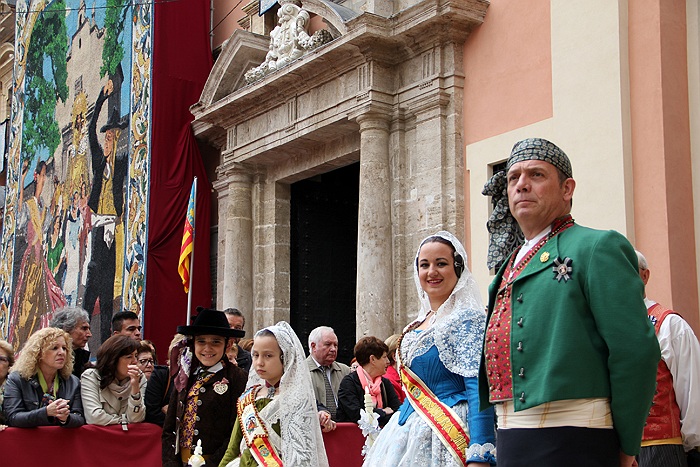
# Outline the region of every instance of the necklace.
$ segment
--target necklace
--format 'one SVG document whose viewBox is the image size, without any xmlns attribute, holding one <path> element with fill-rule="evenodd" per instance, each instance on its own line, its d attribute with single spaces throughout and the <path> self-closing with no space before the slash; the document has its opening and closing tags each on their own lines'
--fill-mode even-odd
<svg viewBox="0 0 700 467">
<path fill-rule="evenodd" d="M 266 380 L 264 385 L 268 388 L 268 392 L 267 396 L 269 399 L 273 399 L 275 395 L 276 389 L 279 388 L 279 382 L 278 382 L 274 385 L 270 385 Z"/>
<path fill-rule="evenodd" d="M 524 267 L 528 265 L 530 261 L 537 253 L 548 241 L 559 233 L 573 225 L 574 221 L 570 214 L 555 220 L 552 226 L 552 230 L 539 241 L 520 261 L 517 265 L 513 264 L 517 255 L 518 254 L 514 252 L 511 259 L 510 269 L 507 282 L 511 283 L 514 276 L 521 271 Z"/>
</svg>

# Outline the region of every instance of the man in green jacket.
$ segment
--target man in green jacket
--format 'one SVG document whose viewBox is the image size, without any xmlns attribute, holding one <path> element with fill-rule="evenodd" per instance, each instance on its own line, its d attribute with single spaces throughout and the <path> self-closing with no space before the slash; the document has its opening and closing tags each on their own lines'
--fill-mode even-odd
<svg viewBox="0 0 700 467">
<path fill-rule="evenodd" d="M 500 257 L 503 263 L 489 289 L 488 324 L 485 336 L 479 382 L 482 408 L 495 403 L 498 420 L 497 452 L 499 467 L 526 466 L 632 466 L 639 451 L 642 432 L 654 391 L 659 348 L 643 302 L 643 284 L 638 274 L 634 249 L 622 235 L 613 231 L 599 231 L 576 225 L 570 214 L 575 186 L 569 159 L 561 149 L 545 139 L 525 139 L 515 145 L 507 162 L 506 173 L 496 174 L 484 190 L 496 197 L 507 192 L 507 209 L 488 222 L 493 238 L 488 254 L 492 259 Z M 510 241 L 503 234 L 516 235 L 514 218 L 525 240 L 512 251 L 501 251 Z"/>
</svg>

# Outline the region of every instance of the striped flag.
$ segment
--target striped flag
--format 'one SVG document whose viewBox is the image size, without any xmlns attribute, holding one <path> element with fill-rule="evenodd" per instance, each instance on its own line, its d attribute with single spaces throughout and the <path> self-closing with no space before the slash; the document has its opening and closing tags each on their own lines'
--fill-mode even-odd
<svg viewBox="0 0 700 467">
<path fill-rule="evenodd" d="M 186 216 L 183 235 L 178 267 L 178 271 L 183 283 L 185 293 L 189 293 L 191 260 L 194 245 L 195 229 L 195 216 L 196 194 L 196 178 L 192 186 Z"/>
</svg>

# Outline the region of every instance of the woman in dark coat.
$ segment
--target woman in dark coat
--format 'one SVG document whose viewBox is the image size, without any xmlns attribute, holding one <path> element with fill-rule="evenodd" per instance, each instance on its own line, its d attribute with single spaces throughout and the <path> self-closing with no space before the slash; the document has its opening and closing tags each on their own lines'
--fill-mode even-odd
<svg viewBox="0 0 700 467">
<path fill-rule="evenodd" d="M 379 425 L 384 426 L 399 407 L 400 403 L 397 395 L 390 381 L 383 376 L 389 364 L 388 353 L 388 346 L 376 337 L 368 336 L 360 339 L 355 346 L 354 353 L 359 365 L 358 369 L 345 376 L 340 385 L 338 395 L 338 421 L 352 422 L 357 423 L 360 418 L 360 410 L 365 408 L 365 394 L 369 393 L 372 398 L 375 413 L 379 415 Z"/>
<path fill-rule="evenodd" d="M 31 335 L 24 346 L 22 352 L 6 382 L 3 405 L 9 426 L 30 428 L 41 426 L 52 426 L 75 427 L 85 424 L 80 393 L 80 381 L 72 374 L 73 366 L 70 351 L 72 344 L 70 335 L 59 328 L 44 328 Z"/>
<path fill-rule="evenodd" d="M 231 337 L 243 337 L 244 331 L 231 329 L 223 312 L 200 307 L 194 324 L 190 326 L 179 326 L 176 332 L 188 336 L 172 351 L 170 365 L 174 388 L 163 425 L 162 446 L 163 467 L 181 467 L 186 465 L 197 444 L 201 440 L 203 457 L 208 465 L 218 465 L 226 451 L 230 435 L 237 416 L 236 407 L 237 400 L 245 388 L 247 376 L 241 369 L 229 362 L 225 354 L 226 346 L 233 344 Z"/>
</svg>

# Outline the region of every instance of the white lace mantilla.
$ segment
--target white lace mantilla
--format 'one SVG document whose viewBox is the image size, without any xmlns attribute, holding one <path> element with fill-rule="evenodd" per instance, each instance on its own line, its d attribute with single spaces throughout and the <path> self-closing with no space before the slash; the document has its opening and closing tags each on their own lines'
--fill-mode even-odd
<svg viewBox="0 0 700 467">
<path fill-rule="evenodd" d="M 434 344 L 437 348 L 442 362 L 448 370 L 465 377 L 477 377 L 486 323 L 486 312 L 475 280 L 467 267 L 467 253 L 460 241 L 451 232 L 441 231 L 421 241 L 421 246 L 432 237 L 440 237 L 450 242 L 454 247 L 457 254 L 461 255 L 465 267 L 451 294 L 434 315 L 434 322 L 424 331 L 407 333 L 403 338 L 401 352 L 406 364 L 410 366 L 413 359 L 426 353 Z M 414 267 L 414 280 L 421 303 L 421 308 L 414 323 L 423 321 L 430 311 L 430 301 L 421 286 L 417 268 Z M 416 253 L 414 264 L 417 264 L 420 248 Z"/>
<path fill-rule="evenodd" d="M 480 358 L 483 343 L 482 339 L 486 323 L 486 317 L 483 312 L 475 310 L 460 310 L 451 314 L 424 331 L 413 331 L 406 334 L 402 341 L 402 354 L 405 359 L 404 363 L 410 367 L 414 359 L 426 353 L 433 345 L 437 347 L 440 359 L 447 369 L 453 373 L 466 377 L 474 377 L 478 374 Z"/>
<path fill-rule="evenodd" d="M 280 381 L 279 394 L 259 413 L 271 427 L 279 419 L 281 431 L 281 456 L 285 465 L 303 467 L 327 467 L 328 463 L 319 422 L 312 383 L 303 348 L 298 338 L 288 323 L 283 321 L 257 332 L 255 336 L 266 330 L 273 333 L 283 353 L 284 372 Z M 251 366 L 247 388 L 266 383 L 256 374 L 254 366 Z"/>
</svg>

